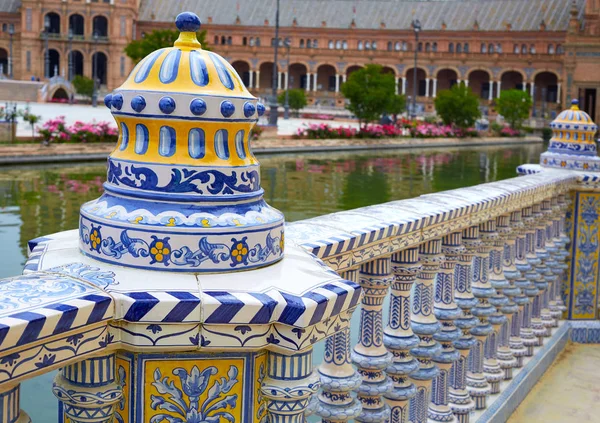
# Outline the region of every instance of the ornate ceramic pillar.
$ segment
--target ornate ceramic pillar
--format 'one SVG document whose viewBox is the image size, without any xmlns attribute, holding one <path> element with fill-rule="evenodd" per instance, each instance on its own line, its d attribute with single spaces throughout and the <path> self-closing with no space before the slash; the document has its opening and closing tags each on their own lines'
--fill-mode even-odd
<svg viewBox="0 0 600 423">
<path fill-rule="evenodd" d="M 392 284 L 391 293 L 388 324 L 384 330 L 384 344 L 393 356 L 392 363 L 387 367 L 386 372 L 393 382 L 393 389 L 383 395 L 391 410 L 390 423 L 404 423 L 408 421 L 409 403 L 416 393 L 416 388 L 408 376 L 419 368 L 419 363 L 410 355 L 409 350 L 418 345 L 419 339 L 413 332 L 410 324 L 411 302 L 411 289 L 415 281 L 417 274 L 421 267 L 418 257 L 418 246 L 395 253 L 391 258 L 392 270 L 395 278 Z"/>
<path fill-rule="evenodd" d="M 523 263 L 520 262 L 519 257 L 517 257 L 517 268 L 522 272 L 523 278 L 516 281 L 517 286 L 521 288 L 523 292 L 529 299 L 529 303 L 525 305 L 523 315 L 523 322 L 521 331 L 521 335 L 524 345 L 527 349 L 527 356 L 533 356 L 534 348 L 537 344 L 537 338 L 533 331 L 532 322 L 533 301 L 539 293 L 539 290 L 534 283 L 541 277 L 537 272 L 534 266 L 538 265 L 540 260 L 535 253 L 535 220 L 532 207 L 525 207 L 522 212 L 525 240 L 524 244 L 525 248 L 525 258 Z"/>
<path fill-rule="evenodd" d="M 54 394 L 62 404 L 65 415 L 74 423 L 108 423 L 114 420 L 115 407 L 122 399 L 122 387 L 116 380 L 115 354 L 107 355 L 84 360 L 61 369 L 55 378 L 52 389 Z"/>
<path fill-rule="evenodd" d="M 563 299 L 564 286 L 566 283 L 567 271 L 569 267 L 566 262 L 569 256 L 568 246 L 570 242 L 570 240 L 565 231 L 566 226 L 565 223 L 570 200 L 564 195 L 559 195 L 558 199 L 559 215 L 557 232 L 558 230 L 557 240 L 554 241 L 559 247 L 557 251 L 557 259 L 562 266 L 563 270 L 557 282 L 555 297 L 558 308 L 563 312 L 567 309 Z"/>
<path fill-rule="evenodd" d="M 382 395 L 392 389 L 392 381 L 384 371 L 392 362 L 392 355 L 388 352 L 383 343 L 383 328 L 382 307 L 389 287 L 394 279 L 391 273 L 391 264 L 390 257 L 376 259 L 362 265 L 359 276 L 359 283 L 363 289 L 364 295 L 362 300 L 359 342 L 354 348 L 351 354 L 352 359 L 362 377 L 362 382 L 357 391 L 357 398 L 362 404 L 362 411 L 355 420 L 359 422 L 384 422 L 390 418 L 390 408 L 383 400 Z"/>
<path fill-rule="evenodd" d="M 450 385 L 449 394 L 450 405 L 459 423 L 468 423 L 470 413 L 475 409 L 475 404 L 466 388 L 466 379 L 469 353 L 477 341 L 471 334 L 471 329 L 477 325 L 479 320 L 471 314 L 471 309 L 477 305 L 479 301 L 472 295 L 472 259 L 481 242 L 476 238 L 466 238 L 462 235 L 462 243 L 465 248 L 458 256 L 458 261 L 455 268 L 455 300 L 463 314 L 455 321 L 455 325 L 462 330 L 462 335 L 454 344 L 460 353 L 460 358 L 454 364 L 451 370 L 449 381 Z"/>
<path fill-rule="evenodd" d="M 510 214 L 500 215 L 496 220 L 499 238 L 495 245 L 490 257 L 491 263 L 491 282 L 493 287 L 497 290 L 498 296 L 498 301 L 495 295 L 490 302 L 494 305 L 498 307 L 500 312 L 506 317 L 506 322 L 502 324 L 499 333 L 497 355 L 498 362 L 504 373 L 504 380 L 512 379 L 512 369 L 517 365 L 516 360 L 510 348 L 510 337 L 512 321 L 519 310 L 518 305 L 511 299 L 520 292 L 508 278 L 505 266 L 509 267 L 509 275 L 512 269 L 516 272 L 514 265 L 515 236 L 510 227 Z M 502 304 L 501 296 L 507 300 Z M 514 273 L 510 276 L 516 276 Z"/>
<path fill-rule="evenodd" d="M 421 423 L 426 422 L 432 382 L 439 373 L 439 369 L 431 359 L 441 352 L 441 346 L 433 339 L 433 335 L 441 329 L 440 324 L 437 320 L 433 311 L 434 291 L 434 283 L 443 258 L 441 251 L 442 239 L 436 239 L 419 245 L 419 252 L 422 268 L 418 273 L 416 283 L 413 288 L 412 297 L 411 325 L 414 332 L 420 339 L 418 346 L 409 351 L 419 362 L 419 369 L 409 376 L 415 383 L 417 390 L 415 397 L 411 400 L 409 408 L 409 420 L 414 423 Z"/>
<path fill-rule="evenodd" d="M 538 277 L 533 281 L 539 292 L 534 298 L 532 312 L 532 326 L 534 334 L 537 338 L 537 346 L 543 346 L 543 339 L 546 334 L 546 329 L 542 320 L 542 309 L 544 292 L 548 289 L 548 283 L 545 278 L 547 268 L 545 261 L 548 257 L 548 253 L 545 248 L 546 240 L 546 217 L 542 211 L 541 204 L 533 204 L 533 214 L 535 229 L 535 240 L 534 242 L 535 254 L 538 260 L 534 266 Z"/>
<path fill-rule="evenodd" d="M 362 381 L 361 375 L 355 371 L 350 360 L 350 328 L 345 328 L 326 339 L 324 358 L 318 370 L 322 389 L 318 395 L 318 399 L 315 403 L 313 412 L 322 418 L 322 422 L 338 423 L 351 421 L 360 414 L 362 407 L 360 402 L 351 395 L 352 391 L 359 387 Z"/>
<path fill-rule="evenodd" d="M 522 220 L 522 214 L 521 209 L 510 213 L 510 224 L 512 231 L 505 245 L 504 264 L 504 273 L 510 284 L 510 288 L 503 291 L 518 307 L 518 311 L 513 315 L 510 327 L 509 341 L 509 345 L 514 357 L 516 358 L 516 367 L 520 369 L 523 365 L 523 358 L 527 351 L 525 346 L 521 337 L 521 329 L 523 322 L 523 315 L 525 306 L 529 303 L 529 299 L 517 285 L 517 281 L 524 281 L 526 285 L 528 282 L 521 274 L 520 268 L 529 266 L 525 259 L 525 245 L 524 226 Z M 512 377 L 512 369 L 505 369 L 505 379 Z"/>
<path fill-rule="evenodd" d="M 491 388 L 483 372 L 484 348 L 484 344 L 489 334 L 493 332 L 492 326 L 488 321 L 489 317 L 495 312 L 495 308 L 489 303 L 489 298 L 496 294 L 490 283 L 488 275 L 489 265 L 489 255 L 491 248 L 488 242 L 487 246 L 483 244 L 477 248 L 473 261 L 473 271 L 472 288 L 474 296 L 478 299 L 478 304 L 472 309 L 472 313 L 479 321 L 476 327 L 471 330 L 477 341 L 476 345 L 472 349 L 469 358 L 469 371 L 467 374 L 467 388 L 471 396 L 475 402 L 476 409 L 483 409 L 486 405 L 486 398 L 490 393 Z M 473 226 L 463 231 L 463 238 L 468 239 L 478 239 L 480 230 L 479 226 Z M 486 238 L 489 242 L 490 237 Z"/>
<path fill-rule="evenodd" d="M 20 385 L 17 384 L 4 389 L 0 394 L 0 422 L 5 423 L 31 423 L 31 420 L 27 413 L 20 409 Z"/>
<path fill-rule="evenodd" d="M 493 332 L 488 335 L 484 347 L 484 374 L 491 387 L 491 394 L 499 393 L 499 383 L 504 377 L 504 373 L 497 359 L 497 353 L 499 342 L 501 328 L 507 321 L 507 319 L 500 309 L 507 306 L 509 302 L 508 298 L 501 293 L 501 289 L 508 286 L 508 281 L 504 278 L 501 266 L 501 256 L 503 252 L 503 241 L 497 231 L 497 221 L 493 219 L 480 224 L 480 233 L 483 244 L 489 251 L 488 261 L 489 283 L 493 293 L 489 300 L 490 305 L 494 308 L 494 312 L 490 315 L 488 320 L 493 328 Z M 494 283 L 500 287 L 500 291 L 496 290 Z M 497 269 L 498 274 L 494 275 L 494 269 Z"/>
<path fill-rule="evenodd" d="M 546 330 L 545 335 L 547 337 L 551 336 L 551 329 L 557 323 L 553 315 L 550 302 L 553 297 L 555 282 L 558 277 L 557 271 L 560 272 L 559 265 L 555 258 L 555 254 L 558 249 L 554 242 L 554 212 L 551 199 L 542 201 L 542 212 L 544 213 L 546 226 L 545 239 L 545 246 L 547 253 L 547 257 L 544 261 L 546 268 L 544 275 L 544 280 L 548 283 L 548 287 L 542 297 L 542 309 L 541 313 L 542 323 Z M 555 303 L 551 306 L 558 312 Z"/>
<path fill-rule="evenodd" d="M 455 232 L 442 237 L 442 253 L 445 258 L 441 265 L 435 286 L 434 312 L 436 317 L 441 324 L 441 330 L 432 337 L 441 344 L 442 350 L 440 354 L 436 355 L 433 359 L 440 369 L 440 373 L 432 382 L 432 395 L 428 413 L 430 422 L 452 422 L 456 420 L 449 405 L 449 374 L 453 365 L 460 357 L 460 352 L 455 349 L 453 343 L 461 337 L 461 330 L 455 326 L 454 321 L 462 315 L 454 299 L 455 284 L 454 271 L 460 255 L 464 251 L 461 232 Z"/>
<path fill-rule="evenodd" d="M 320 384 L 317 372 L 313 372 L 312 363 L 312 348 L 297 354 L 287 355 L 269 351 L 267 362 L 267 374 L 261 385 L 261 392 L 266 402 L 267 407 L 268 421 L 282 423 L 303 423 L 305 419 L 304 414 L 311 398 L 319 388 Z M 300 361 L 304 365 L 297 365 Z"/>
</svg>

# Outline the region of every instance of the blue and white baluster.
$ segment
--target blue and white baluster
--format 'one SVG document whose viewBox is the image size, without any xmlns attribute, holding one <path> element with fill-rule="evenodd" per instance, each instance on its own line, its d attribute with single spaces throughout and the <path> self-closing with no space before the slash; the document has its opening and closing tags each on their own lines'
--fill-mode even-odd
<svg viewBox="0 0 600 423">
<path fill-rule="evenodd" d="M 26 412 L 20 409 L 20 385 L 18 384 L 1 388 L 3 389 L 0 393 L 0 422 L 5 423 L 31 423 L 31 419 Z"/>
<path fill-rule="evenodd" d="M 558 260 L 564 271 L 559 278 L 557 285 L 556 300 L 558 306 L 562 313 L 567 310 L 563 298 L 563 293 L 565 289 L 567 273 L 569 267 L 566 262 L 569 257 L 569 249 L 570 239 L 566 232 L 566 217 L 569 207 L 570 200 L 564 195 L 558 195 L 558 205 L 560 210 L 558 232 L 558 244 L 560 247 L 557 252 Z"/>
<path fill-rule="evenodd" d="M 547 331 L 542 318 L 543 295 L 548 288 L 548 283 L 545 276 L 548 269 L 544 261 L 548 258 L 548 253 L 545 248 L 546 238 L 546 216 L 543 212 L 541 203 L 533 204 L 533 217 L 535 220 L 535 254 L 538 260 L 535 265 L 535 270 L 539 277 L 533 281 L 539 292 L 534 298 L 532 314 L 532 326 L 534 334 L 537 338 L 537 346 L 542 346 Z"/>
<path fill-rule="evenodd" d="M 362 409 L 361 403 L 351 395 L 352 391 L 356 390 L 362 381 L 362 377 L 353 367 L 350 360 L 350 328 L 345 328 L 326 339 L 324 358 L 318 370 L 321 384 L 321 391 L 312 405 L 312 412 L 321 417 L 323 423 L 338 423 L 347 422 L 358 416 Z M 342 278 L 358 282 L 358 270 L 351 270 L 341 274 Z"/>
<path fill-rule="evenodd" d="M 116 380 L 115 353 L 103 356 L 87 359 L 60 369 L 54 380 L 52 389 L 54 394 L 63 405 L 64 413 L 72 423 L 108 423 L 114 420 L 115 407 L 122 399 L 122 387 Z"/>
<path fill-rule="evenodd" d="M 421 267 L 418 256 L 418 247 L 413 247 L 393 254 L 391 258 L 392 270 L 395 278 L 392 284 L 388 324 L 384 330 L 384 344 L 393 356 L 391 365 L 387 367 L 386 372 L 393 382 L 393 389 L 383 395 L 391 410 L 390 423 L 404 423 L 408 421 L 408 416 L 410 399 L 416 395 L 416 388 L 413 382 L 409 379 L 409 375 L 418 369 L 419 364 L 410 354 L 409 350 L 418 345 L 419 339 L 413 332 L 410 324 L 411 302 L 410 294 L 418 272 Z"/>
<path fill-rule="evenodd" d="M 528 266 L 525 259 L 525 245 L 524 226 L 522 220 L 522 214 L 521 209 L 510 213 L 510 225 L 512 230 L 505 245 L 504 262 L 504 273 L 509 282 L 510 287 L 503 292 L 518 306 L 518 310 L 513 316 L 511 321 L 510 330 L 509 345 L 512 353 L 516 360 L 515 368 L 521 368 L 523 365 L 523 359 L 527 351 L 525 346 L 521 337 L 521 329 L 523 322 L 523 316 L 524 308 L 529 302 L 528 298 L 517 285 L 517 281 L 522 278 L 520 270 L 517 266 L 522 266 L 523 263 Z M 505 370 L 505 380 L 512 378 L 512 369 Z M 507 370 L 511 373 L 506 375 Z M 523 280 L 528 284 L 527 280 Z"/>
<path fill-rule="evenodd" d="M 433 339 L 433 335 L 440 330 L 441 326 L 436 319 L 433 309 L 434 305 L 434 284 L 443 256 L 441 252 L 442 239 L 437 239 L 423 243 L 419 247 L 419 254 L 422 267 L 418 273 L 416 282 L 413 287 L 412 298 L 411 324 L 414 332 L 420 339 L 419 345 L 411 350 L 411 354 L 419 361 L 419 369 L 410 375 L 417 388 L 417 394 L 410 400 L 409 411 L 409 421 L 413 423 L 423 423 L 427 421 L 432 381 L 439 374 L 439 370 L 431 359 L 441 352 L 441 346 Z"/>
<path fill-rule="evenodd" d="M 549 295 L 549 308 L 552 319 L 552 327 L 557 327 L 562 314 L 562 310 L 558 303 L 558 294 L 560 286 L 562 283 L 562 276 L 566 267 L 562 259 L 562 241 L 560 237 L 560 221 L 562 213 L 561 208 L 558 203 L 558 196 L 554 196 L 551 200 L 552 213 L 549 228 L 547 235 L 552 240 L 551 247 L 547 247 L 552 259 L 549 265 L 551 271 L 555 277 Z"/>
<path fill-rule="evenodd" d="M 491 394 L 495 394 L 499 393 L 499 384 L 504 378 L 504 373 L 497 358 L 497 352 L 499 344 L 500 332 L 503 325 L 507 323 L 507 318 L 500 309 L 507 306 L 509 301 L 507 297 L 497 290 L 494 285 L 494 281 L 501 288 L 509 285 L 504 277 L 501 267 L 501 256 L 503 252 L 503 241 L 497 231 L 497 225 L 496 218 L 485 222 L 480 225 L 480 234 L 483 245 L 488 248 L 489 252 L 488 261 L 489 286 L 494 294 L 488 299 L 490 304 L 494 308 L 494 312 L 489 316 L 488 320 L 494 330 L 488 336 L 484 345 L 484 374 L 491 388 Z M 494 269 L 499 269 L 498 274 L 494 275 Z"/>
<path fill-rule="evenodd" d="M 269 351 L 267 361 L 267 374 L 261 385 L 261 392 L 266 401 L 268 421 L 272 423 L 305 423 L 305 413 L 311 400 L 320 387 L 319 374 L 313 371 L 312 362 L 312 348 L 300 352 L 289 355 Z"/>
<path fill-rule="evenodd" d="M 480 245 L 480 241 L 476 238 L 466 238 L 461 234 L 464 249 L 458 256 L 458 261 L 455 268 L 455 301 L 462 311 L 462 315 L 455 321 L 455 325 L 462 330 L 462 335 L 454 344 L 460 353 L 460 358 L 452 367 L 449 380 L 450 384 L 449 395 L 450 405 L 459 423 L 469 423 L 471 413 L 475 408 L 475 404 L 467 390 L 466 380 L 468 365 L 468 358 L 472 348 L 478 341 L 471 335 L 471 331 L 480 321 L 471 313 L 471 309 L 477 305 L 478 301 L 473 295 L 471 286 L 472 282 L 472 262 L 475 254 Z"/>
<path fill-rule="evenodd" d="M 543 326 L 546 330 L 545 337 L 551 337 L 551 330 L 555 325 L 555 320 L 552 316 L 550 305 L 550 301 L 554 288 L 554 283 L 558 276 L 553 270 L 558 266 L 554 256 L 557 250 L 556 246 L 553 239 L 553 221 L 554 211 L 551 205 L 551 200 L 549 199 L 542 202 L 541 210 L 544 215 L 545 223 L 545 248 L 547 252 L 547 257 L 543 260 L 546 270 L 543 276 L 548 285 L 542 296 L 542 304 L 541 317 Z"/>
<path fill-rule="evenodd" d="M 429 422 L 457 422 L 453 412 L 449 405 L 449 374 L 453 364 L 460 359 L 460 352 L 454 348 L 454 344 L 461 336 L 461 330 L 455 326 L 454 321 L 463 314 L 454 299 L 455 284 L 454 277 L 454 271 L 460 255 L 464 250 L 461 232 L 455 232 L 442 237 L 442 252 L 444 258 L 439 271 L 435 285 L 434 313 L 441 325 L 441 330 L 434 334 L 433 338 L 441 344 L 442 348 L 441 352 L 432 359 L 440 368 L 440 374 L 433 380 L 431 401 L 429 407 Z"/>
<path fill-rule="evenodd" d="M 540 260 L 535 253 L 535 240 L 536 236 L 535 221 L 532 207 L 525 207 L 522 211 L 522 216 L 524 224 L 525 245 L 525 263 L 520 265 L 519 256 L 517 259 L 517 267 L 521 272 L 523 276 L 515 282 L 522 290 L 524 294 L 528 297 L 529 303 L 525 305 L 523 315 L 523 321 L 521 331 L 521 335 L 524 345 L 527 349 L 526 357 L 533 357 L 534 347 L 539 343 L 533 329 L 532 323 L 533 307 L 533 303 L 540 290 L 536 287 L 535 282 L 542 277 L 536 270 L 535 266 L 539 264 Z"/>
<path fill-rule="evenodd" d="M 484 350 L 484 344 L 489 334 L 493 332 L 492 326 L 488 321 L 489 317 L 495 312 L 495 308 L 489 303 L 489 298 L 496 292 L 491 286 L 488 276 L 490 246 L 481 244 L 477 249 L 473 261 L 472 290 L 475 297 L 478 301 L 477 305 L 472 309 L 472 314 L 479 320 L 477 325 L 471 331 L 472 335 L 475 336 L 477 343 L 472 349 L 468 360 L 469 364 L 469 370 L 467 374 L 467 388 L 471 396 L 475 402 L 475 407 L 477 410 L 486 408 L 486 398 L 491 393 L 491 388 L 483 372 Z M 463 231 L 463 239 L 479 239 L 479 226 L 473 226 Z"/>
<path fill-rule="evenodd" d="M 362 377 L 362 382 L 357 391 L 357 398 L 362 404 L 362 413 L 354 420 L 367 423 L 386 422 L 390 416 L 390 408 L 383 400 L 382 395 L 392 389 L 392 382 L 384 371 L 392 363 L 392 354 L 388 352 L 383 343 L 383 328 L 382 307 L 389 287 L 395 278 L 391 274 L 391 261 L 389 257 L 374 260 L 360 266 L 359 282 L 363 291 L 359 342 L 354 348 L 351 354 L 352 359 Z"/>
<path fill-rule="evenodd" d="M 510 213 L 499 216 L 496 220 L 499 238 L 495 245 L 490 257 L 491 284 L 496 289 L 499 299 L 502 295 L 506 300 L 496 301 L 496 295 L 489 301 L 494 305 L 499 307 L 499 311 L 507 318 L 506 322 L 502 324 L 499 333 L 497 355 L 497 360 L 504 374 L 502 379 L 507 380 L 512 379 L 512 369 L 516 367 L 517 361 L 512 352 L 510 345 L 510 340 L 512 321 L 519 310 L 519 306 L 511 299 L 520 292 L 509 279 L 506 274 L 506 267 L 507 262 L 512 265 L 515 271 L 514 262 L 515 236 L 510 226 Z"/>
</svg>

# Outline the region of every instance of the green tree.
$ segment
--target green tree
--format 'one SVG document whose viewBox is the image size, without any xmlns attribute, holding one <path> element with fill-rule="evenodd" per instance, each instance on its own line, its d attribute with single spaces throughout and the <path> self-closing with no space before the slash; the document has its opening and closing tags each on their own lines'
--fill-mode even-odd
<svg viewBox="0 0 600 423">
<path fill-rule="evenodd" d="M 32 133 L 32 139 L 35 135 L 35 124 L 36 124 L 41 120 L 41 116 L 31 113 L 31 109 L 30 109 L 29 105 L 19 112 L 19 113 L 25 122 L 29 123 L 31 127 Z"/>
<path fill-rule="evenodd" d="M 479 98 L 463 83 L 453 85 L 450 90 L 443 90 L 439 91 L 435 100 L 435 107 L 437 113 L 446 125 L 454 125 L 462 129 L 465 129 L 473 126 L 475 122 L 481 115 L 479 108 Z"/>
<path fill-rule="evenodd" d="M 93 94 L 94 87 L 94 83 L 92 79 L 81 75 L 76 75 L 73 79 L 72 83 L 77 93 L 86 97 L 91 98 Z"/>
<path fill-rule="evenodd" d="M 297 117 L 299 110 L 303 109 L 307 104 L 307 100 L 305 90 L 299 89 L 290 89 L 288 92 L 288 97 L 289 107 Z M 285 104 L 285 92 L 278 95 L 278 103 L 282 105 Z"/>
<path fill-rule="evenodd" d="M 124 49 L 126 55 L 136 63 L 153 52 L 162 48 L 168 47 L 172 47 L 179 35 L 179 31 L 173 30 L 154 30 L 146 34 L 140 39 L 131 41 Z M 202 31 L 197 34 L 198 41 L 201 43 L 204 50 L 210 50 L 205 39 L 206 35 L 206 31 Z"/>
<path fill-rule="evenodd" d="M 530 110 L 532 106 L 532 100 L 529 94 L 521 90 L 514 89 L 502 91 L 499 98 L 496 103 L 496 109 L 499 114 L 502 115 L 513 129 L 519 129 L 523 121 L 529 117 Z"/>
<path fill-rule="evenodd" d="M 354 114 L 358 119 L 361 126 L 363 126 L 370 122 L 377 121 L 383 113 L 387 113 L 394 114 L 399 113 L 403 110 L 405 101 L 403 96 L 399 96 L 395 94 L 395 79 L 393 75 L 382 73 L 382 66 L 374 64 L 369 64 L 364 68 L 352 73 L 341 87 L 342 94 L 350 101 L 346 108 Z"/>
</svg>

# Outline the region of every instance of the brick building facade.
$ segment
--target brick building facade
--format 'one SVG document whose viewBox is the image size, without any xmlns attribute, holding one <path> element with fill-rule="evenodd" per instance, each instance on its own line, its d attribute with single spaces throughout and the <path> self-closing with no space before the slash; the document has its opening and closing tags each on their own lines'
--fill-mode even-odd
<svg viewBox="0 0 600 423">
<path fill-rule="evenodd" d="M 534 95 L 535 116 L 548 115 L 563 108 L 567 100 L 578 97 L 586 111 L 597 121 L 600 53 L 600 0 L 441 0 L 435 1 L 367 0 L 281 0 L 280 36 L 291 40 L 288 68 L 286 48 L 279 48 L 278 86 L 306 89 L 312 104 L 325 108 L 342 106 L 344 101 L 338 89 L 351 72 L 368 63 L 379 63 L 396 78 L 398 92 L 411 96 L 413 92 L 414 50 L 418 50 L 417 80 L 418 102 L 427 111 L 432 111 L 435 93 L 463 80 L 481 97 L 482 106 L 493 114 L 493 101 L 502 90 L 514 88 L 526 90 Z M 174 17 L 182 10 L 192 10 L 202 18 L 210 47 L 233 63 L 249 89 L 257 95 L 266 96 L 270 91 L 273 73 L 273 46 L 276 0 L 77 0 L 3 0 L 0 4 L 0 65 L 4 73 L 23 80 L 52 76 L 57 72 L 66 77 L 69 73 L 68 51 L 72 51 L 72 73 L 91 77 L 94 65 L 106 91 L 118 87 L 134 65 L 123 51 L 128 42 L 158 28 L 173 28 Z M 418 44 L 411 25 L 413 19 L 419 19 L 422 25 Z M 15 30 L 12 36 L 12 66 L 10 62 L 10 28 Z M 45 59 L 46 39 L 48 44 L 48 65 Z"/>
</svg>

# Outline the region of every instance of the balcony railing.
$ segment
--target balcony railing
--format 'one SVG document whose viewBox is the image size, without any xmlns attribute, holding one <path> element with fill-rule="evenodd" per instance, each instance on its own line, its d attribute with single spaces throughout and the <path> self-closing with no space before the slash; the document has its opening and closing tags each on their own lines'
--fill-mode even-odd
<svg viewBox="0 0 600 423">
<path fill-rule="evenodd" d="M 485 414 L 490 401 L 508 401 L 512 378 L 519 372 L 526 374 L 538 356 L 546 356 L 553 339 L 564 336 L 568 327 L 560 322 L 564 307 L 561 296 L 568 268 L 566 246 L 572 242 L 569 199 L 583 179 L 573 172 L 550 170 L 535 174 L 327 215 L 286 225 L 287 239 L 309 251 L 342 277 L 361 286 L 363 293 L 359 332 L 359 343 L 350 349 L 350 327 L 328 332 L 324 360 L 318 369 L 323 389 L 312 397 L 307 413 L 313 412 L 327 421 L 347 422 L 360 414 L 359 421 L 385 421 L 392 412 L 392 421 L 404 422 L 409 413 L 413 422 L 451 421 L 453 413 L 464 423 L 475 408 Z M 123 394 L 117 377 L 97 389 L 87 385 L 80 397 L 61 388 L 69 378 L 72 387 L 74 366 L 103 366 L 114 372 L 114 351 L 135 351 L 128 336 L 114 337 L 114 329 L 123 324 L 134 297 L 104 291 L 112 275 L 75 265 L 43 270 L 42 260 L 48 241 L 72 237 L 72 231 L 32 241 L 24 275 L 0 281 L 0 291 L 8 307 L 0 309 L 0 396 L 8 400 L 13 414 L 19 409 L 19 382 L 63 367 L 53 391 L 71 412 L 73 402 L 90 411 L 88 400 L 108 406 L 111 413 Z M 273 418 L 293 414 L 273 406 L 277 393 L 294 387 L 284 380 L 274 378 L 271 396 L 262 398 Z M 359 300 L 344 290 L 339 303 L 324 306 L 341 307 Z M 154 352 L 173 352 L 156 341 L 147 345 Z M 284 341 L 292 343 L 303 338 L 305 328 L 295 328 L 298 338 Z M 303 413 L 308 401 L 294 404 Z M 147 332 L 160 331 L 160 326 L 150 324 Z M 238 331 L 252 331 L 251 327 L 240 324 Z M 276 359 L 287 360 L 291 357 L 273 353 Z M 388 309 L 389 320 L 383 321 L 384 307 Z M 202 340 L 195 349 L 203 349 L 208 346 Z M 200 320 L 180 326 L 208 323 Z M 272 339 L 269 349 L 279 349 Z M 489 413 L 496 413 L 499 407 L 495 404 Z M 4 415 L 2 421 L 14 421 Z"/>
</svg>

